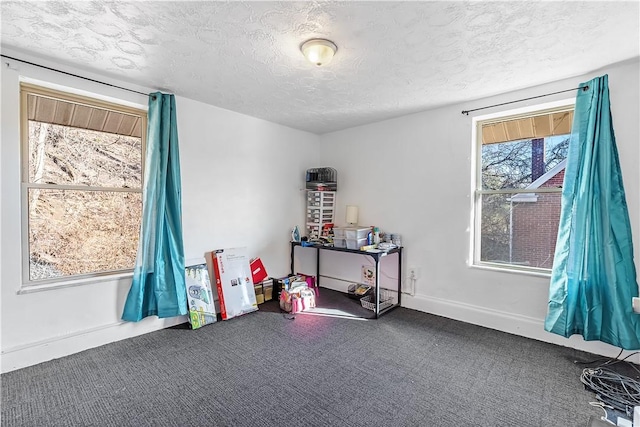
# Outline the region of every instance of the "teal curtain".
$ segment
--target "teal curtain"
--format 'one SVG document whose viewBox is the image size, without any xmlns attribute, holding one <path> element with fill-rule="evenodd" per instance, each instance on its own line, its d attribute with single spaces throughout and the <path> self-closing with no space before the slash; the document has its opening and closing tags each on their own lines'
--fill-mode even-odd
<svg viewBox="0 0 640 427">
<path fill-rule="evenodd" d="M 639 296 L 633 254 L 631 229 L 611 117 L 607 74 L 580 85 L 577 97 L 564 181 L 560 222 L 549 293 L 548 313 L 545 322 L 545 330 L 567 337 L 580 333 L 586 340 L 599 340 L 627 350 L 640 349 L 640 315 L 634 314 L 632 307 L 632 297 Z"/>
<path fill-rule="evenodd" d="M 161 318 L 183 315 L 187 314 L 185 267 L 181 215 L 181 182 L 175 100 L 173 95 L 158 93 L 149 94 L 148 125 L 145 170 L 143 193 L 143 216 L 138 251 L 132 284 L 125 303 L 122 319 L 128 321 L 138 321 L 148 316 L 156 315 Z"/>
</svg>

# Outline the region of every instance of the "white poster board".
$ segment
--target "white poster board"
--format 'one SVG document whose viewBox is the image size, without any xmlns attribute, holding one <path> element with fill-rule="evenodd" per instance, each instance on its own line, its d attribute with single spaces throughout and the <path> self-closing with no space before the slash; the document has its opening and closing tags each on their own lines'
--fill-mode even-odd
<svg viewBox="0 0 640 427">
<path fill-rule="evenodd" d="M 228 248 L 215 250 L 205 254 L 210 276 L 214 277 L 219 300 L 222 319 L 226 320 L 240 315 L 258 310 L 251 270 L 246 248 Z"/>
</svg>

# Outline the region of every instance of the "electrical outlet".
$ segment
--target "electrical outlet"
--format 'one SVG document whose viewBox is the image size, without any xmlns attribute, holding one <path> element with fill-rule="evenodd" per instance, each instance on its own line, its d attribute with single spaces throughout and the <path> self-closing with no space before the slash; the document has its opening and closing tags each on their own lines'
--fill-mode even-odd
<svg viewBox="0 0 640 427">
<path fill-rule="evenodd" d="M 413 280 L 417 280 L 419 276 L 419 272 L 417 268 L 415 267 L 409 267 L 407 270 L 407 276 L 408 278 Z"/>
</svg>

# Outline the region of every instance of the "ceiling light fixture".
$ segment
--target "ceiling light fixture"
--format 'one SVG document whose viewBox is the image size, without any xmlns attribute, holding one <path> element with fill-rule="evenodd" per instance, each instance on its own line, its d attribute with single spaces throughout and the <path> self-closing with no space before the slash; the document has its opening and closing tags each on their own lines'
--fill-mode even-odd
<svg viewBox="0 0 640 427">
<path fill-rule="evenodd" d="M 336 44 L 326 39 L 310 39 L 302 44 L 300 48 L 304 56 L 311 62 L 317 66 L 321 66 L 330 63 L 337 50 Z"/>
</svg>

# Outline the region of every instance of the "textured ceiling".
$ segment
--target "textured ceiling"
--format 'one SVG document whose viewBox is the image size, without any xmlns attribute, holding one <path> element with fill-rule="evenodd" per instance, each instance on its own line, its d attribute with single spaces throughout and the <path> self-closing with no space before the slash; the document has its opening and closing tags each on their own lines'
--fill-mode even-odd
<svg viewBox="0 0 640 427">
<path fill-rule="evenodd" d="M 470 100 L 586 73 L 605 65 L 639 56 L 639 2 L 512 1 L 508 2 L 194 2 L 167 1 L 155 2 L 128 1 L 106 2 L 19 2 L 1 1 L 1 38 L 2 48 L 76 67 L 75 72 L 91 71 L 150 88 L 157 88 L 230 110 L 320 134 L 466 100 Z M 312 37 L 328 37 L 338 45 L 338 53 L 330 65 L 319 69 L 305 60 L 298 49 L 301 43 Z"/>
</svg>

